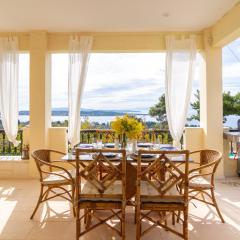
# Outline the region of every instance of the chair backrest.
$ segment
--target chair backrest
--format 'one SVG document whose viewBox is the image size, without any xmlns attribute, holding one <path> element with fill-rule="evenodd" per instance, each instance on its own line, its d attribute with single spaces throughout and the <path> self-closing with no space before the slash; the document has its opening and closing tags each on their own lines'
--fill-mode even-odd
<svg viewBox="0 0 240 240">
<path fill-rule="evenodd" d="M 200 166 L 214 162 L 219 162 L 221 160 L 222 156 L 223 155 L 219 152 L 214 150 L 205 149 L 207 150 L 201 150 L 200 153 Z"/>
<path fill-rule="evenodd" d="M 160 199 L 164 201 L 164 199 L 169 202 L 174 202 L 177 200 L 186 201 L 187 203 L 188 197 L 188 179 L 189 151 L 185 150 L 181 151 L 152 151 L 140 150 L 138 156 L 138 163 L 137 170 L 138 174 L 137 181 L 137 196 L 151 199 L 155 198 L 156 200 Z M 179 160 L 185 162 L 183 170 L 178 166 Z M 178 186 L 184 183 L 183 191 L 181 192 L 177 191 Z M 151 161 L 146 158 L 146 155 L 155 154 Z"/>
<path fill-rule="evenodd" d="M 213 184 L 214 180 L 214 176 L 218 166 L 222 158 L 222 153 L 218 151 L 214 150 L 207 149 L 205 150 L 196 151 L 195 153 L 199 153 L 200 155 L 200 166 L 199 170 L 202 176 L 209 176 L 211 177 L 211 181 Z"/>
<path fill-rule="evenodd" d="M 42 171 L 42 167 L 46 164 L 44 163 L 49 163 L 50 161 L 50 150 L 46 149 L 38 149 L 40 150 L 35 150 L 32 154 L 32 156 L 35 161 L 38 171 L 40 175 L 40 180 L 43 180 L 44 176 L 43 172 Z M 50 171 L 51 171 L 50 167 L 49 170 Z"/>
<path fill-rule="evenodd" d="M 106 196 L 109 189 L 113 186 L 116 181 L 121 181 L 121 195 L 123 200 L 127 199 L 126 198 L 126 150 L 104 149 L 86 149 L 76 148 L 76 181 L 80 183 L 87 183 L 91 185 L 94 189 L 97 194 L 102 196 Z M 83 194 L 81 187 L 76 189 L 77 195 Z M 117 155 L 114 157 L 108 157 L 112 154 Z M 114 197 L 113 195 L 108 197 Z"/>
<path fill-rule="evenodd" d="M 53 168 L 53 166 L 51 163 L 51 159 L 52 155 L 57 154 L 65 154 L 63 153 L 58 151 L 47 149 L 37 149 L 39 150 L 35 150 L 32 154 L 33 159 L 34 158 L 36 165 L 40 175 L 40 180 L 44 180 L 42 179 L 52 173 Z"/>
<path fill-rule="evenodd" d="M 31 154 L 34 159 L 40 176 L 40 180 L 42 183 L 44 179 L 51 176 L 58 178 L 62 178 L 60 180 L 72 181 L 73 182 L 74 181 L 73 177 L 66 168 L 56 165 L 55 163 L 59 162 L 59 160 L 55 160 L 50 158 L 56 158 L 56 154 L 59 155 L 64 155 L 64 153 L 58 151 L 46 149 L 38 149 L 40 150 L 36 150 Z"/>
<path fill-rule="evenodd" d="M 36 160 L 40 160 L 46 162 L 50 162 L 50 154 L 51 150 L 45 149 L 38 149 L 40 150 L 36 150 L 32 153 L 32 157 Z"/>
</svg>

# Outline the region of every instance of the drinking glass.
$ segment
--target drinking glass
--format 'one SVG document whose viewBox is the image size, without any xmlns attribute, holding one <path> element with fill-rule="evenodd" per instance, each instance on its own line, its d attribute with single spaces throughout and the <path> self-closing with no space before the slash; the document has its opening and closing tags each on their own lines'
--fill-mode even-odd
<svg viewBox="0 0 240 240">
<path fill-rule="evenodd" d="M 103 140 L 97 140 L 97 142 L 96 146 L 98 149 L 102 149 L 103 146 L 102 141 Z"/>
<path fill-rule="evenodd" d="M 127 149 L 126 149 L 129 154 L 131 154 L 133 151 L 133 142 L 132 141 L 128 141 L 127 144 Z"/>
</svg>

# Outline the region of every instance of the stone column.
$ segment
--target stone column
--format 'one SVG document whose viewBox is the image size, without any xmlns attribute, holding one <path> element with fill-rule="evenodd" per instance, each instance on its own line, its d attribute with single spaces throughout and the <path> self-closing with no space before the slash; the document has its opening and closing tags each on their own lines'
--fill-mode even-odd
<svg viewBox="0 0 240 240">
<path fill-rule="evenodd" d="M 35 31 L 30 33 L 30 93 L 30 134 L 29 138 L 30 146 L 30 152 L 34 151 L 34 150 L 48 147 L 48 130 L 51 124 L 51 106 L 50 102 L 51 96 L 51 84 L 48 78 L 48 66 L 47 43 L 47 33 L 42 31 Z M 34 160 L 31 157 L 29 165 L 29 174 L 33 177 L 37 176 L 37 171 Z"/>
<path fill-rule="evenodd" d="M 210 45 L 212 44 L 211 31 L 206 29 L 204 32 L 204 39 L 205 51 L 202 55 L 203 57 L 202 61 L 203 65 L 201 82 L 200 97 L 200 114 L 201 124 L 200 124 L 203 129 L 203 145 L 205 149 L 214 149 L 223 152 L 223 111 L 222 88 L 222 48 L 214 48 Z M 217 170 L 217 178 L 224 178 L 223 165 L 223 160 L 219 166 Z"/>
</svg>

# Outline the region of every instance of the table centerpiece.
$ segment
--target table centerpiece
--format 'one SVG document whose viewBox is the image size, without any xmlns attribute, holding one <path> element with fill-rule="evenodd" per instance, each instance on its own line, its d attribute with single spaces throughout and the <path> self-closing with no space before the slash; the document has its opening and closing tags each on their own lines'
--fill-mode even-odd
<svg viewBox="0 0 240 240">
<path fill-rule="evenodd" d="M 134 143 L 137 144 L 137 140 L 141 137 L 144 126 L 143 125 L 139 120 L 132 116 L 126 115 L 125 115 L 121 117 L 116 117 L 116 119 L 115 120 L 111 122 L 111 127 L 115 132 L 119 137 L 120 135 L 121 147 L 124 148 L 125 148 L 127 143 L 127 139 L 132 140 L 134 146 Z"/>
</svg>

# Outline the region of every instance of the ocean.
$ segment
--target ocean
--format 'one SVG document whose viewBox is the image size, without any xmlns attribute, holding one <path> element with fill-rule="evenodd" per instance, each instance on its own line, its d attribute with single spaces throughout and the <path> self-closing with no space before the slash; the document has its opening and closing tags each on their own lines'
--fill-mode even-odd
<svg viewBox="0 0 240 240">
<path fill-rule="evenodd" d="M 117 117 L 115 116 L 89 116 L 86 118 L 88 118 L 90 122 L 107 123 L 112 121 Z M 225 123 L 224 124 L 225 127 L 236 128 L 237 128 L 237 122 L 239 118 L 240 120 L 240 116 L 239 116 L 232 115 L 227 117 L 227 122 Z M 136 115 L 136 117 L 141 118 L 142 118 L 144 122 L 150 121 L 155 122 L 157 122 L 156 119 L 148 115 Z M 52 122 L 54 122 L 58 121 L 62 122 L 68 119 L 68 117 L 66 116 L 52 116 Z M 25 122 L 29 121 L 29 116 L 27 115 L 19 115 L 19 118 L 20 122 Z M 198 125 L 200 124 L 196 121 L 188 121 L 188 124 L 191 125 Z M 87 117 L 82 116 L 81 119 L 83 120 Z"/>
</svg>

